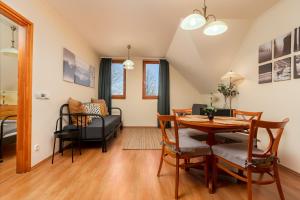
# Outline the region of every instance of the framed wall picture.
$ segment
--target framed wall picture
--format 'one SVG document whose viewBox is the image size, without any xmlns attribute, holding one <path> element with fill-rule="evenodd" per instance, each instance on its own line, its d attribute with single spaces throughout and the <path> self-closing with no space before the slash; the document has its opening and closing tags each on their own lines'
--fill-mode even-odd
<svg viewBox="0 0 300 200">
<path fill-rule="evenodd" d="M 270 42 L 263 44 L 259 46 L 259 63 L 267 62 L 268 61 L 272 60 L 272 41 L 271 40 Z"/>
<path fill-rule="evenodd" d="M 294 32 L 294 52 L 296 52 L 300 51 L 300 27 L 299 27 L 295 29 Z"/>
<path fill-rule="evenodd" d="M 292 40 L 291 33 L 290 33 L 283 35 L 279 37 L 274 40 L 274 58 L 278 58 L 283 56 L 288 55 L 291 53 L 291 42 Z"/>
<path fill-rule="evenodd" d="M 272 82 L 272 63 L 270 63 L 263 65 L 259 66 L 259 78 L 258 80 L 259 84 L 270 83 Z"/>
<path fill-rule="evenodd" d="M 76 57 L 76 64 L 75 77 L 74 82 L 77 84 L 85 86 L 90 87 L 90 81 L 91 83 L 90 76 L 90 71 L 89 65 L 85 63 L 85 62 L 80 59 Z"/>
<path fill-rule="evenodd" d="M 291 57 L 274 62 L 274 81 L 276 82 L 288 80 L 291 80 Z"/>
<path fill-rule="evenodd" d="M 299 79 L 300 77 L 300 55 L 296 55 L 295 57 L 294 55 L 294 77 L 295 79 Z"/>
<path fill-rule="evenodd" d="M 69 50 L 64 48 L 63 51 L 63 80 L 65 81 L 74 83 L 74 79 L 76 66 L 75 59 L 75 54 L 74 54 L 70 51 Z"/>
</svg>

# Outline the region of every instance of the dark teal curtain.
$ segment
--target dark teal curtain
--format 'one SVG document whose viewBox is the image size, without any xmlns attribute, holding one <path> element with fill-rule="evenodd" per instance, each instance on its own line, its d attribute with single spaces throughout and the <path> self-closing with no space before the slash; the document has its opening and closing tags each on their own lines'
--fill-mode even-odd
<svg viewBox="0 0 300 200">
<path fill-rule="evenodd" d="M 162 59 L 160 60 L 159 75 L 159 80 L 158 99 L 158 108 L 157 110 L 159 114 L 164 115 L 170 115 L 170 90 L 169 71 L 169 64 L 167 60 Z M 169 128 L 171 124 L 167 124 L 167 128 Z"/>
<path fill-rule="evenodd" d="M 98 93 L 98 98 L 100 99 L 104 99 L 106 103 L 110 114 L 111 114 L 111 75 L 111 71 L 112 59 L 110 58 L 102 58 L 101 60 L 99 72 L 99 76 Z"/>
</svg>

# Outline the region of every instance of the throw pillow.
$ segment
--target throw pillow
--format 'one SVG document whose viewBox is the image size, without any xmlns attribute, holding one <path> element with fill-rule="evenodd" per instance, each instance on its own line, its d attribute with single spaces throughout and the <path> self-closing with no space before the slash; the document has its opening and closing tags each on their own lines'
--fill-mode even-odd
<svg viewBox="0 0 300 200">
<path fill-rule="evenodd" d="M 101 113 L 101 115 L 105 116 L 109 115 L 108 109 L 106 104 L 105 100 L 101 99 L 96 99 L 92 98 L 91 101 L 93 103 L 95 103 L 99 105 Z"/>
<path fill-rule="evenodd" d="M 70 97 L 68 101 L 69 109 L 71 114 L 78 113 L 85 113 L 85 109 L 83 103 Z M 78 117 L 78 125 L 81 126 L 86 126 L 89 122 L 90 121 L 83 118 L 85 117 Z M 77 125 L 77 117 L 75 116 L 71 116 L 71 120 L 74 125 Z"/>
<path fill-rule="evenodd" d="M 101 115 L 101 113 L 100 106 L 98 104 L 92 103 L 88 103 L 84 104 L 84 105 L 86 113 L 90 114 L 94 114 Z M 90 121 L 94 118 L 101 118 L 98 116 L 89 116 Z"/>
</svg>

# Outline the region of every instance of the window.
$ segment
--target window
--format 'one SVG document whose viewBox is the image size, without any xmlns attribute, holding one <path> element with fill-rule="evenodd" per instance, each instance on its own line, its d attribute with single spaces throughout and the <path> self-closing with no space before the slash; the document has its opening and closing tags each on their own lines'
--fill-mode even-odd
<svg viewBox="0 0 300 200">
<path fill-rule="evenodd" d="M 123 67 L 123 61 L 121 60 L 114 60 L 112 61 L 111 76 L 111 86 L 112 98 L 115 99 L 125 99 L 126 97 L 126 71 Z"/>
<path fill-rule="evenodd" d="M 159 61 L 144 61 L 143 64 L 143 99 L 157 99 L 158 97 L 159 76 Z"/>
</svg>

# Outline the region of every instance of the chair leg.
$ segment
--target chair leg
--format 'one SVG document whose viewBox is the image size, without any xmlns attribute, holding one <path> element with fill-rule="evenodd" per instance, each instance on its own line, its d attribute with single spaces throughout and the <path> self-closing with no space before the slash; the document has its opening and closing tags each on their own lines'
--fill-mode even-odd
<svg viewBox="0 0 300 200">
<path fill-rule="evenodd" d="M 80 156 L 82 154 L 81 149 L 81 139 L 79 137 L 79 150 Z"/>
<path fill-rule="evenodd" d="M 158 170 L 157 175 L 159 178 L 161 170 L 163 162 L 164 152 L 164 148 L 165 148 L 163 144 L 162 149 L 161 156 Z"/>
<path fill-rule="evenodd" d="M 213 193 L 215 192 L 217 184 L 218 178 L 218 171 L 217 164 L 218 160 L 216 156 L 213 156 L 213 164 L 212 168 L 213 168 L 212 178 L 211 182 L 212 180 L 212 187 L 210 192 Z"/>
<path fill-rule="evenodd" d="M 252 200 L 252 172 L 251 168 L 249 169 L 248 167 L 247 174 L 247 192 L 248 200 Z"/>
<path fill-rule="evenodd" d="M 52 161 L 52 165 L 54 162 L 54 157 L 55 151 L 56 137 L 54 137 L 54 143 L 53 148 Z"/>
<path fill-rule="evenodd" d="M 189 162 L 190 164 L 190 159 L 184 159 L 184 162 L 186 166 Z M 186 171 L 190 171 L 190 168 L 185 166 L 184 171 L 185 170 Z"/>
<path fill-rule="evenodd" d="M 179 159 L 177 155 L 176 158 L 176 170 L 175 185 L 175 199 L 179 199 L 178 193 L 179 183 Z"/>
<path fill-rule="evenodd" d="M 3 161 L 3 151 L 2 140 L 0 140 L 0 163 L 4 162 Z"/>
<path fill-rule="evenodd" d="M 105 137 L 102 144 L 102 151 L 103 153 L 107 152 L 106 141 Z"/>
<path fill-rule="evenodd" d="M 62 147 L 61 152 L 62 157 L 63 156 L 64 146 L 64 140 L 62 138 L 61 140 Z"/>
<path fill-rule="evenodd" d="M 205 180 L 205 184 L 207 188 L 209 185 L 209 165 L 208 156 L 206 156 L 204 157 L 205 161 L 204 172 Z"/>
<path fill-rule="evenodd" d="M 279 174 L 277 163 L 275 163 L 274 166 L 274 176 L 276 183 L 277 187 L 280 197 L 281 200 L 285 200 L 284 194 L 281 186 Z"/>
<path fill-rule="evenodd" d="M 73 151 L 74 147 L 74 141 L 73 139 L 71 143 L 72 155 L 72 164 L 74 160 L 73 158 L 74 150 Z"/>
</svg>

